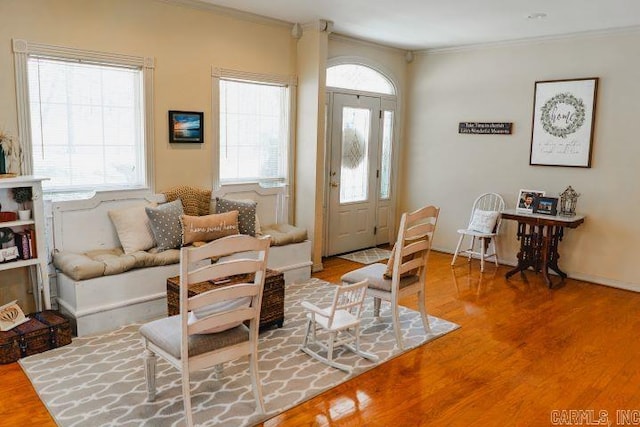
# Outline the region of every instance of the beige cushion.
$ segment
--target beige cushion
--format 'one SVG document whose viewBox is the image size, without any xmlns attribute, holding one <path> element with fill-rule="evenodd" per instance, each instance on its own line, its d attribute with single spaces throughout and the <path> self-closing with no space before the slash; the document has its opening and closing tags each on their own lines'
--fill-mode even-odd
<svg viewBox="0 0 640 427">
<path fill-rule="evenodd" d="M 307 229 L 297 227 L 287 224 L 275 224 L 262 227 L 262 234 L 271 236 L 271 246 L 280 246 L 305 241 L 307 238 Z"/>
<path fill-rule="evenodd" d="M 386 269 L 386 265 L 381 263 L 375 263 L 350 272 L 341 277 L 342 282 L 353 284 L 367 279 L 369 288 L 382 290 L 390 292 L 392 281 L 383 277 L 383 275 Z M 401 289 L 418 281 L 419 277 L 415 275 L 405 277 L 401 278 L 399 286 Z"/>
<path fill-rule="evenodd" d="M 201 216 L 197 216 L 181 215 L 180 219 L 182 227 L 182 246 L 195 242 L 208 242 L 223 237 L 231 235 L 239 234 L 238 227 L 238 210 L 224 213 Z"/>
<path fill-rule="evenodd" d="M 176 358 L 180 359 L 181 335 L 181 320 L 180 315 L 176 315 L 151 322 L 142 326 L 139 331 L 141 335 Z M 249 330 L 245 325 L 241 325 L 219 333 L 191 335 L 188 341 L 190 357 L 239 343 L 249 340 Z"/>
<path fill-rule="evenodd" d="M 180 251 L 176 249 L 169 250 L 158 253 L 140 251 L 129 254 L 124 254 L 122 249 L 118 248 L 114 249 L 96 250 L 81 254 L 66 252 L 55 252 L 53 257 L 55 267 L 74 280 L 84 280 L 102 276 L 122 273 L 137 268 L 166 265 L 179 263 L 180 255 Z"/>
<path fill-rule="evenodd" d="M 108 214 L 116 230 L 119 239 L 125 253 L 131 253 L 137 251 L 150 249 L 156 245 L 150 222 L 145 210 L 145 205 L 131 207 L 115 210 L 110 210 Z"/>
</svg>

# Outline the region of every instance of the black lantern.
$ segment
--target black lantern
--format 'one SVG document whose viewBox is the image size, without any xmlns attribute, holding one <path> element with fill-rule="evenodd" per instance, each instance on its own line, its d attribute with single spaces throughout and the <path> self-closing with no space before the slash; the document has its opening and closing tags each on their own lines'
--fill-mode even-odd
<svg viewBox="0 0 640 427">
<path fill-rule="evenodd" d="M 576 215 L 576 206 L 577 200 L 580 195 L 569 185 L 566 190 L 560 194 L 560 215 L 567 216 L 572 216 Z"/>
</svg>

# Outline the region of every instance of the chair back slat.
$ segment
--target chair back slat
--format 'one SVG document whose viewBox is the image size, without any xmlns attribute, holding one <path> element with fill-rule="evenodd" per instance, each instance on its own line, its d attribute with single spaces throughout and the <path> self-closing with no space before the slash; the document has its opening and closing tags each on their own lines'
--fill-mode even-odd
<svg viewBox="0 0 640 427">
<path fill-rule="evenodd" d="M 251 259 L 239 259 L 226 262 L 209 265 L 194 270 L 187 273 L 187 279 L 188 283 L 197 283 L 205 281 L 214 281 L 232 276 L 243 274 L 252 273 L 259 269 L 263 261 Z"/>
<path fill-rule="evenodd" d="M 228 236 L 234 239 L 223 238 L 214 241 L 202 246 L 189 248 L 190 260 L 192 262 L 209 258 L 215 258 L 241 252 L 254 251 L 261 252 L 270 246 L 270 239 L 264 237 L 259 239 L 246 235 L 238 234 L 240 235 Z M 224 244 L 218 244 L 212 245 L 211 243 L 217 242 L 223 239 L 225 239 Z"/>
<path fill-rule="evenodd" d="M 247 308 L 241 308 L 214 314 L 195 321 L 188 325 L 188 334 L 190 335 L 202 333 L 211 329 L 224 326 L 230 324 L 242 322 L 246 320 L 250 320 L 255 318 L 256 309 L 252 307 Z"/>
<path fill-rule="evenodd" d="M 402 248 L 402 256 L 404 257 L 423 251 L 428 250 L 430 246 L 430 239 L 421 239 L 423 240 L 413 241 Z"/>
<path fill-rule="evenodd" d="M 420 269 L 424 267 L 425 262 L 423 258 L 424 257 L 419 257 L 410 260 L 404 263 L 400 266 L 398 271 L 402 277 L 402 274 L 406 273 L 412 270 L 416 270 L 416 274 L 420 273 Z"/>
<path fill-rule="evenodd" d="M 213 303 L 222 302 L 245 297 L 255 297 L 258 292 L 258 285 L 251 283 L 241 283 L 214 289 L 195 295 L 189 298 L 187 308 L 191 311 Z"/>
</svg>

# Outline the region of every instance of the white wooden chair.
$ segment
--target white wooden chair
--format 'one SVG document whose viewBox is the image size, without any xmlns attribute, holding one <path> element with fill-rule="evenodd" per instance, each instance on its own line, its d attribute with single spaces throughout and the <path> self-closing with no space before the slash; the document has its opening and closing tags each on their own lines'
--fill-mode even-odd
<svg viewBox="0 0 640 427">
<path fill-rule="evenodd" d="M 388 264 L 377 263 L 366 266 L 343 275 L 341 279 L 343 283 L 355 283 L 367 279 L 368 283 L 367 294 L 374 297 L 374 316 L 379 317 L 381 300 L 389 301 L 391 305 L 393 325 L 397 347 L 403 350 L 402 336 L 399 319 L 399 299 L 409 295 L 417 295 L 419 308 L 425 333 L 431 332 L 425 305 L 425 285 L 428 259 L 440 209 L 434 206 L 427 206 L 410 213 L 404 213 L 401 218 L 398 235 Z"/>
<path fill-rule="evenodd" d="M 502 197 L 496 193 L 484 193 L 477 198 L 473 205 L 469 222 L 467 228 L 456 230 L 460 235 L 459 240 L 451 263 L 452 267 L 455 263 L 458 255 L 467 255 L 470 262 L 472 257 L 479 257 L 481 264 L 481 272 L 484 272 L 484 264 L 487 259 L 493 258 L 496 266 L 498 266 L 498 255 L 496 241 L 497 241 L 501 220 L 501 213 L 505 207 L 505 203 Z M 460 249 L 463 243 L 465 236 L 471 236 L 471 243 L 468 249 L 464 250 Z M 476 239 L 479 241 L 480 251 L 475 250 Z"/>
<path fill-rule="evenodd" d="M 369 360 L 377 362 L 377 356 L 360 350 L 360 326 L 363 302 L 366 294 L 367 280 L 353 284 L 337 286 L 332 305 L 324 309 L 304 300 L 301 305 L 307 310 L 307 326 L 301 350 L 316 359 L 331 366 L 350 373 L 353 367 L 336 362 L 333 358 L 334 349 L 338 346 L 343 345 L 355 353 Z M 328 336 L 326 344 L 319 340 L 317 334 L 318 327 L 324 330 L 323 333 Z M 326 358 L 309 346 L 315 344 L 327 353 Z"/>
<path fill-rule="evenodd" d="M 180 270 L 180 314 L 150 322 L 140 327 L 145 349 L 145 370 L 149 401 L 155 400 L 155 371 L 156 355 L 161 356 L 182 373 L 182 387 L 186 424 L 193 426 L 189 380 L 191 372 L 214 366 L 220 368 L 222 363 L 248 355 L 253 391 L 259 411 L 264 412 L 264 407 L 258 368 L 258 328 L 270 237 L 260 239 L 244 235 L 235 235 L 219 239 L 200 247 L 181 249 Z M 222 281 L 227 277 L 247 273 L 255 273 L 253 281 L 218 288 L 189 297 L 187 285 L 207 281 Z M 257 259 L 239 259 L 224 261 L 191 270 L 198 261 L 230 254 L 251 251 L 258 254 Z M 249 320 L 248 328 L 242 323 Z"/>
</svg>

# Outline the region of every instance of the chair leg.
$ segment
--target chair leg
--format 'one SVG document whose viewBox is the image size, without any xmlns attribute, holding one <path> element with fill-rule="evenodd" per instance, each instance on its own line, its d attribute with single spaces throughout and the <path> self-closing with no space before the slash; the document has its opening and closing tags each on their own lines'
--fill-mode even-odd
<svg viewBox="0 0 640 427">
<path fill-rule="evenodd" d="M 485 252 L 485 239 L 481 238 L 480 240 L 481 252 L 480 256 L 481 264 L 481 272 L 484 272 Z"/>
<path fill-rule="evenodd" d="M 363 351 L 360 347 L 360 324 L 357 324 L 354 328 L 354 337 L 355 345 L 345 344 L 345 346 L 358 355 L 373 362 L 378 362 L 378 357 L 374 354 Z"/>
<path fill-rule="evenodd" d="M 454 265 L 460 250 L 460 248 L 463 242 L 464 236 L 464 234 L 461 234 L 456 247 L 453 258 L 451 263 L 452 267 Z"/>
<path fill-rule="evenodd" d="M 312 321 L 310 317 L 307 321 L 306 329 L 303 341 L 302 347 L 306 347 L 308 345 L 309 341 L 309 335 L 311 331 L 311 327 Z"/>
<path fill-rule="evenodd" d="M 476 238 L 477 237 L 473 236 L 472 237 L 471 245 L 468 251 L 468 261 L 471 262 L 472 258 L 473 251 L 475 246 Z"/>
<path fill-rule="evenodd" d="M 185 414 L 185 422 L 188 427 L 194 426 L 192 413 L 191 400 L 190 389 L 189 372 L 185 370 L 182 373 L 182 380 L 183 402 Z"/>
<path fill-rule="evenodd" d="M 250 356 L 250 373 L 252 381 L 252 385 L 254 394 L 256 400 L 257 408 L 261 414 L 265 412 L 261 383 L 259 375 L 257 347 L 254 352 Z"/>
<path fill-rule="evenodd" d="M 378 317 L 380 316 L 381 298 L 374 297 L 374 317 Z"/>
<path fill-rule="evenodd" d="M 152 402 L 155 400 L 156 386 L 156 364 L 157 358 L 154 353 L 150 349 L 146 349 L 144 353 L 145 363 L 145 375 L 147 387 L 148 397 L 148 401 Z"/>
<path fill-rule="evenodd" d="M 401 351 L 404 350 L 400 325 L 397 300 L 396 303 L 392 302 L 392 320 L 396 341 L 397 346 Z"/>
<path fill-rule="evenodd" d="M 498 259 L 498 254 L 496 242 L 497 236 L 495 236 L 491 238 L 490 244 L 493 246 L 494 262 L 497 268 L 499 266 Z"/>
<path fill-rule="evenodd" d="M 430 324 L 428 318 L 428 314 L 426 310 L 425 297 L 425 291 L 421 291 L 417 293 L 418 301 L 418 305 L 421 316 L 424 329 L 426 333 L 431 333 Z"/>
<path fill-rule="evenodd" d="M 327 350 L 327 358 L 329 362 L 333 362 L 334 343 L 335 345 L 336 332 L 332 332 L 329 334 L 329 338 Z"/>
</svg>

